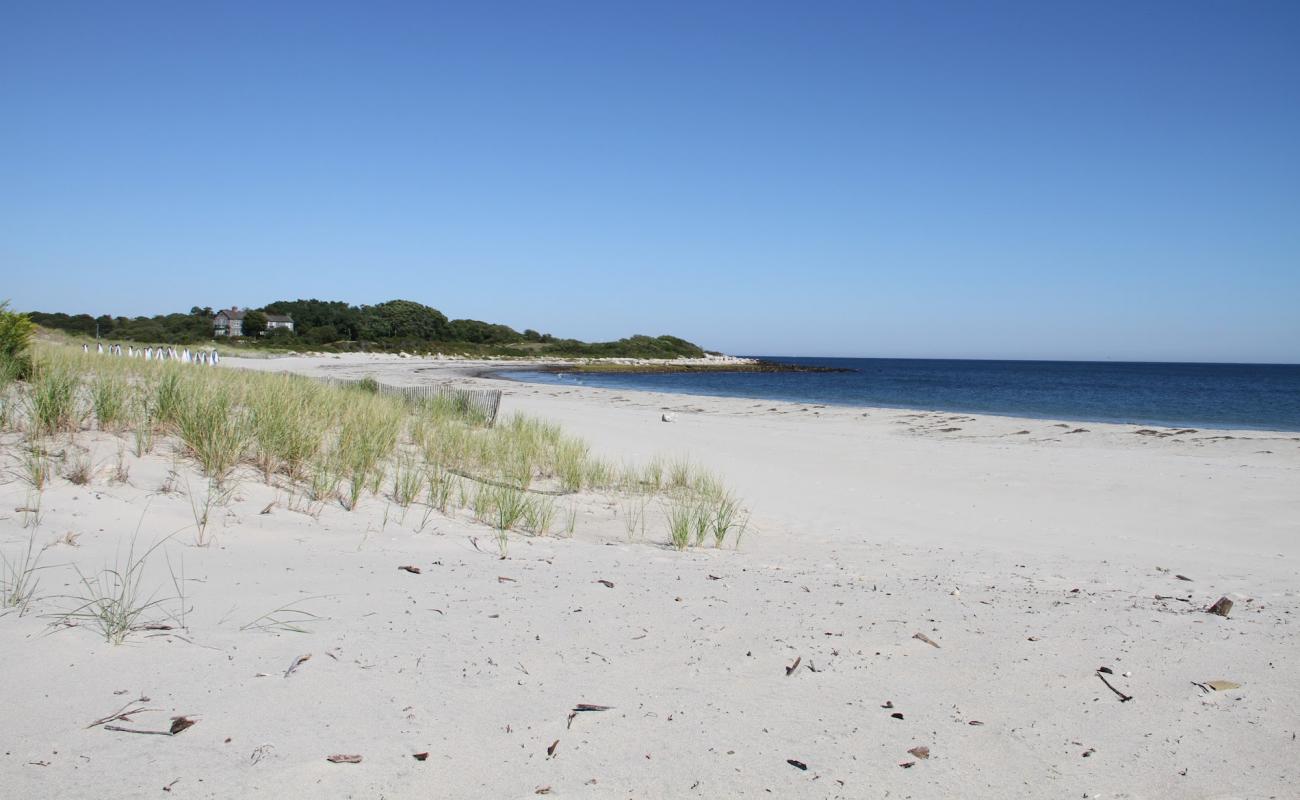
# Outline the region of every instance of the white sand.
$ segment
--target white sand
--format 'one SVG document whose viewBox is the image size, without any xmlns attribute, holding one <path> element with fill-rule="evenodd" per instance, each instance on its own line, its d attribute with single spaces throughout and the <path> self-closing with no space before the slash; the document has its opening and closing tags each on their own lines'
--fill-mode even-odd
<svg viewBox="0 0 1300 800">
<path fill-rule="evenodd" d="M 645 542 L 626 542 L 618 507 L 588 500 L 574 539 L 513 538 L 509 560 L 498 560 L 482 525 L 409 511 L 371 497 L 354 513 L 331 506 L 316 518 L 287 509 L 287 495 L 247 471 L 217 522 L 213 547 L 194 548 L 190 498 L 157 492 L 172 467 L 202 495 L 200 478 L 165 444 L 144 460 L 127 455 L 129 485 L 110 480 L 118 441 L 102 433 L 78 437 L 104 469 L 84 488 L 57 477 L 44 494 L 39 545 L 77 532 L 77 545 L 50 545 L 32 613 L 1 617 L 0 797 L 529 797 L 546 786 L 558 797 L 1298 797 L 1300 776 L 1300 648 L 1295 633 L 1300 542 L 1300 434 L 1209 431 L 1152 437 L 1130 426 L 783 404 L 459 379 L 507 389 L 503 409 L 552 417 L 615 459 L 686 454 L 723 474 L 752 508 L 754 525 L 738 550 L 669 552 L 655 511 Z M 164 550 L 186 571 L 187 630 L 141 633 L 114 647 L 83 628 L 51 630 L 51 617 L 77 591 L 74 564 L 89 573 L 113 559 L 139 525 L 142 542 L 178 532 Z M 464 375 L 468 365 L 360 355 L 226 363 L 414 384 Z M 142 694 L 151 710 L 118 725 L 157 730 L 182 713 L 199 723 L 173 738 L 85 728 Z M 22 527 L 28 488 L 16 479 L 0 487 L 0 547 L 11 556 L 31 531 Z M 292 602 L 317 616 L 304 633 L 240 628 L 261 615 Z M 166 563 L 155 557 L 144 585 L 162 597 L 174 594 Z M 1200 611 L 1222 594 L 1237 601 L 1227 620 Z M 1193 681 L 1234 680 L 1241 688 L 1207 695 Z M 1095 675 L 1101 665 L 1133 701 L 1121 702 Z M 568 715 L 577 702 L 614 706 L 609 711 Z M 328 764 L 332 753 L 362 754 L 362 764 Z M 10 435 L 3 454 L 11 470 L 18 455 Z M 906 752 L 919 744 L 932 750 L 926 761 Z M 313 655 L 286 679 L 295 657 Z"/>
</svg>

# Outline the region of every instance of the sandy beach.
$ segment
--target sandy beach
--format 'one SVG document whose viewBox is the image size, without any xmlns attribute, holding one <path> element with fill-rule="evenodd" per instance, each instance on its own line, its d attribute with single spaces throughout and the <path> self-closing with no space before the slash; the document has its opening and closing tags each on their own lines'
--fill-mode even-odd
<svg viewBox="0 0 1300 800">
<path fill-rule="evenodd" d="M 369 497 L 355 510 L 296 511 L 291 494 L 250 469 L 240 471 L 206 548 L 193 546 L 193 501 L 203 481 L 169 442 L 136 459 L 120 436 L 88 431 L 67 442 L 97 465 L 85 486 L 56 476 L 44 493 L 34 540 L 41 553 L 40 588 L 30 613 L 0 617 L 0 669 L 6 724 L 0 728 L 0 795 L 7 797 L 675 797 L 1258 798 L 1300 795 L 1300 638 L 1300 433 L 1173 429 L 888 409 L 834 407 L 518 383 L 480 375 L 493 364 L 357 354 L 225 360 L 222 366 L 411 385 L 446 382 L 505 391 L 501 410 L 554 420 L 615 462 L 684 456 L 719 473 L 744 501 L 751 523 L 738 547 L 668 550 L 659 508 L 648 508 L 645 535 L 628 535 L 617 498 L 581 497 L 573 536 L 513 537 L 508 558 L 498 559 L 485 526 Z M 141 581 L 145 593 L 183 595 L 184 625 L 171 617 L 119 646 L 52 620 L 77 592 L 77 579 L 121 558 L 135 533 L 140 544 L 167 538 Z M 0 545 L 11 555 L 30 538 L 14 433 L 5 435 L 6 482 L 0 486 Z M 165 730 L 180 715 L 197 723 L 172 737 L 107 729 Z M 1227 618 L 1204 612 L 1221 596 L 1235 603 Z M 332 754 L 362 756 L 360 764 L 327 762 Z M 125 721 L 93 722 L 136 707 Z M 120 458 L 128 479 L 110 475 Z"/>
</svg>

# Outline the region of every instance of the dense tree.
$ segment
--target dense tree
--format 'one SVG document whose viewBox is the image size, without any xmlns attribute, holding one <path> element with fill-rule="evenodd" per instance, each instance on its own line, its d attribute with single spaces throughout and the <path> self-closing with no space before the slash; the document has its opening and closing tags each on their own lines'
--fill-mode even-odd
<svg viewBox="0 0 1300 800">
<path fill-rule="evenodd" d="M 467 319 L 459 319 L 451 321 L 448 325 L 448 340 L 453 341 L 489 344 L 517 342 L 522 340 L 523 336 L 508 326 Z"/>
<path fill-rule="evenodd" d="M 266 332 L 268 321 L 266 313 L 256 310 L 245 312 L 241 328 L 243 337 L 256 337 L 261 335 Z"/>
<path fill-rule="evenodd" d="M 372 306 L 354 306 L 344 302 L 302 299 L 277 301 L 244 316 L 243 330 L 250 345 L 260 342 L 270 346 L 316 346 L 337 349 L 395 349 L 512 354 L 537 352 L 568 356 L 665 358 L 702 356 L 704 351 L 690 342 L 671 336 L 634 336 L 613 342 L 588 343 L 570 339 L 558 340 L 550 334 L 528 329 L 521 333 L 509 326 L 470 319 L 449 320 L 440 310 L 411 300 L 393 300 Z M 211 307 L 192 306 L 189 313 L 134 318 L 33 312 L 29 315 L 35 324 L 83 336 L 94 336 L 97 323 L 102 337 L 130 341 L 177 344 L 210 341 L 213 336 Z M 256 335 L 266 329 L 265 313 L 287 314 L 295 321 L 295 331 L 275 330 L 260 338 Z"/>
<path fill-rule="evenodd" d="M 313 344 L 327 344 L 340 340 L 339 331 L 332 325 L 316 325 L 302 330 L 301 336 Z"/>
<path fill-rule="evenodd" d="M 407 300 L 392 300 L 375 306 L 361 307 L 361 338 L 369 340 L 382 340 L 386 339 L 424 341 L 441 341 L 447 338 L 448 318 L 438 310 L 416 302 Z"/>
</svg>

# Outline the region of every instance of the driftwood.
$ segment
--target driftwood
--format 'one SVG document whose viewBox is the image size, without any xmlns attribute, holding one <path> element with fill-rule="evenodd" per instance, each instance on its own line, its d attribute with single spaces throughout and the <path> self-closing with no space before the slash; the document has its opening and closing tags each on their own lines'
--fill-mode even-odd
<svg viewBox="0 0 1300 800">
<path fill-rule="evenodd" d="M 1097 677 L 1113 692 L 1119 697 L 1120 702 L 1126 702 L 1135 698 L 1122 692 L 1111 684 L 1099 669 L 1096 673 Z"/>
</svg>

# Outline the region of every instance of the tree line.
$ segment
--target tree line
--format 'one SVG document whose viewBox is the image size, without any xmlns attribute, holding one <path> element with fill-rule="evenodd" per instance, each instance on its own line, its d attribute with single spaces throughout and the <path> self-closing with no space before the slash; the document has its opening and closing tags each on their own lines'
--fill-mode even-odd
<svg viewBox="0 0 1300 800">
<path fill-rule="evenodd" d="M 516 355 L 532 353 L 567 356 L 661 358 L 700 357 L 705 352 L 694 344 L 678 337 L 637 335 L 610 342 L 589 342 L 559 338 L 530 329 L 518 331 L 509 326 L 470 319 L 450 319 L 437 309 L 411 300 L 393 300 L 375 305 L 352 305 L 342 301 L 302 299 L 277 301 L 245 313 L 241 345 L 293 349 L 408 351 Z M 213 308 L 195 306 L 187 313 L 131 317 L 126 316 L 29 312 L 32 323 L 80 336 L 150 343 L 191 344 L 213 340 Z M 294 331 L 266 328 L 266 314 L 286 314 L 294 320 Z"/>
</svg>

